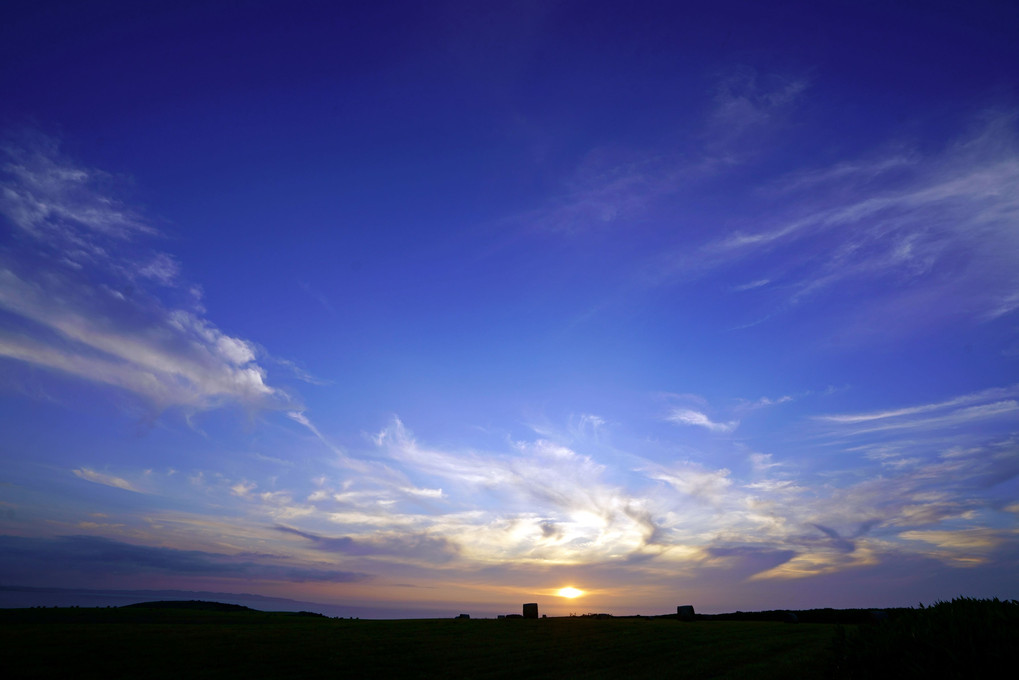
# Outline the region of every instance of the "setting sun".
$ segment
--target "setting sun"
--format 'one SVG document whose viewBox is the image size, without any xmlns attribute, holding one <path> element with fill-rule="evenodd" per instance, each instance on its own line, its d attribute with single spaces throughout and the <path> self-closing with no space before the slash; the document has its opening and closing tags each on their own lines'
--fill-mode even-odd
<svg viewBox="0 0 1019 680">
<path fill-rule="evenodd" d="M 560 589 L 557 593 L 558 596 L 572 599 L 580 596 L 584 594 L 584 591 L 571 587 L 565 587 Z"/>
</svg>

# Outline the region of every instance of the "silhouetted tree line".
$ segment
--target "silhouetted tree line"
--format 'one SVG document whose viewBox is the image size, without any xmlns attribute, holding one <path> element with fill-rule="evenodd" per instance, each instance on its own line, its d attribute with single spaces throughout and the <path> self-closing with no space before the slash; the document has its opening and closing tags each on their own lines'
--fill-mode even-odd
<svg viewBox="0 0 1019 680">
<path fill-rule="evenodd" d="M 764 621 L 835 624 L 852 625 L 876 623 L 898 616 L 902 613 L 912 611 L 908 608 L 897 608 L 877 610 L 871 609 L 844 609 L 823 608 L 804 610 L 772 610 L 748 612 L 741 611 L 719 614 L 696 614 L 696 620 L 747 621 Z"/>
<path fill-rule="evenodd" d="M 881 625 L 836 629 L 834 645 L 834 677 L 853 679 L 882 678 L 910 679 L 915 678 L 994 678 L 1014 675 L 1019 644 L 1019 600 L 1004 601 L 985 599 L 957 598 L 949 602 L 940 602 L 928 607 L 900 610 Z"/>
</svg>

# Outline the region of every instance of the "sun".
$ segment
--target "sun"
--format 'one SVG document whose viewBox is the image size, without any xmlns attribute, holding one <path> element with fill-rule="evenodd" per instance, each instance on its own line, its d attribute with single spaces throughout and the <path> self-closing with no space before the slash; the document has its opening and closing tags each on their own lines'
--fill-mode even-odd
<svg viewBox="0 0 1019 680">
<path fill-rule="evenodd" d="M 558 596 L 571 599 L 576 598 L 584 594 L 584 591 L 578 589 L 571 586 L 569 587 L 564 587 L 557 591 Z"/>
</svg>

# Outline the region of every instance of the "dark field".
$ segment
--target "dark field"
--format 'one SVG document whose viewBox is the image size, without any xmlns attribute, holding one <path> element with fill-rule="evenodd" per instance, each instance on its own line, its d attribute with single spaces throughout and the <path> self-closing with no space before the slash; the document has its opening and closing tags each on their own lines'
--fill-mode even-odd
<svg viewBox="0 0 1019 680">
<path fill-rule="evenodd" d="M 143 677 L 148 678 L 343 678 L 347 677 L 582 678 L 753 678 L 828 677 L 835 625 L 729 621 L 682 622 L 665 618 L 557 618 L 533 620 L 340 620 L 284 613 L 149 609 L 71 609 L 0 610 L 0 666 L 8 678 L 74 677 L 79 678 Z"/>
</svg>

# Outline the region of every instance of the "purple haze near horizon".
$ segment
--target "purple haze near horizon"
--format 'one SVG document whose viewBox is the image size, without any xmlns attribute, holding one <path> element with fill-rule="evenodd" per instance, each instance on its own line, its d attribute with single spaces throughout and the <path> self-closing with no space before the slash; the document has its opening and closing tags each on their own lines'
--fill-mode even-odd
<svg viewBox="0 0 1019 680">
<path fill-rule="evenodd" d="M 509 613 L 534 600 L 547 612 L 663 613 L 690 602 L 701 612 L 785 608 L 902 606 L 958 596 L 1019 598 L 1019 46 L 1015 3 L 759 3 L 437 2 L 216 4 L 40 1 L 5 3 L 0 21 L 0 585 L 32 588 L 209 591 L 287 598 L 385 617 L 389 611 Z M 569 585 L 585 592 L 572 601 L 556 594 Z"/>
</svg>

